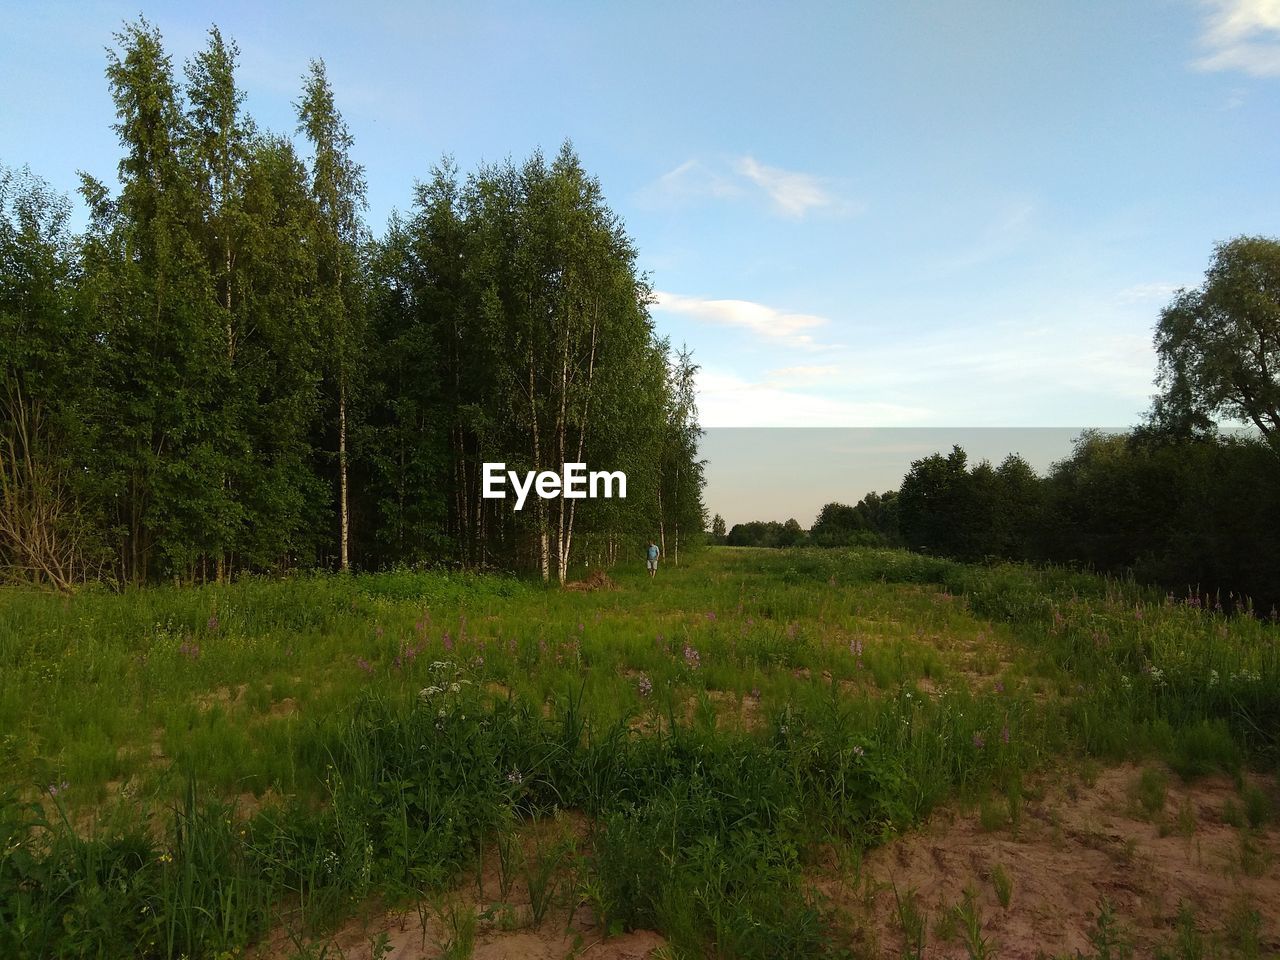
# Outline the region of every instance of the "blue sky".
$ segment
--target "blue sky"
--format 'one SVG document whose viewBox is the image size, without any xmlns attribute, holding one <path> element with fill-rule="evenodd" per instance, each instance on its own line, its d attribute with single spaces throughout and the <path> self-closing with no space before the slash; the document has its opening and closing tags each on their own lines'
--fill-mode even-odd
<svg viewBox="0 0 1280 960">
<path fill-rule="evenodd" d="M 1175 287 L 1198 284 L 1215 242 L 1242 233 L 1276 234 L 1280 195 L 1280 0 L 1107 2 L 651 3 L 145 3 L 178 62 L 200 47 L 211 21 L 239 43 L 249 110 L 263 127 L 287 132 L 308 57 L 323 56 L 370 182 L 368 221 L 377 233 L 444 152 L 464 168 L 571 140 L 628 226 L 660 298 L 653 313 L 661 331 L 696 350 L 703 421 L 712 426 L 1119 426 L 1137 421 L 1152 390 L 1151 326 Z M 4 3 L 0 45 L 0 163 L 29 166 L 64 190 L 74 190 L 77 168 L 109 179 L 118 156 L 103 69 L 111 34 L 139 3 Z"/>
</svg>

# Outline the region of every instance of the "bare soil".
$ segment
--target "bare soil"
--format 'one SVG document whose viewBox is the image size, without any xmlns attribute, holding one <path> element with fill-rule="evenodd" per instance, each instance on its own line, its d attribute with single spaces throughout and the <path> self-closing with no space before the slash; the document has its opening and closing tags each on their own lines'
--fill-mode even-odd
<svg viewBox="0 0 1280 960">
<path fill-rule="evenodd" d="M 1228 825 L 1222 815 L 1229 802 L 1240 806 L 1239 790 L 1228 776 L 1212 776 L 1187 785 L 1170 773 L 1164 810 L 1149 816 L 1135 797 L 1142 768 L 1129 764 L 1101 772 L 1091 784 L 1070 778 L 1054 784 L 1039 801 L 1027 801 L 1017 821 L 991 830 L 983 828 L 980 811 L 940 813 L 921 829 L 869 853 L 861 868 L 836 879 L 828 869 L 816 884 L 848 919 L 869 956 L 898 956 L 904 939 L 896 898 L 912 896 L 926 919 L 925 958 L 967 958 L 957 923 L 945 922 L 970 890 L 981 913 L 982 932 L 1002 960 L 1095 954 L 1089 940 L 1103 899 L 1112 904 L 1123 934 L 1140 958 L 1170 944 L 1181 904 L 1188 904 L 1204 937 L 1226 938 L 1233 919 L 1255 910 L 1261 917 L 1261 945 L 1264 951 L 1280 950 L 1280 832 L 1274 824 L 1253 830 Z M 1008 907 L 1001 905 L 994 882 L 999 870 L 1011 881 Z M 1276 781 L 1250 778 L 1280 804 Z"/>
</svg>

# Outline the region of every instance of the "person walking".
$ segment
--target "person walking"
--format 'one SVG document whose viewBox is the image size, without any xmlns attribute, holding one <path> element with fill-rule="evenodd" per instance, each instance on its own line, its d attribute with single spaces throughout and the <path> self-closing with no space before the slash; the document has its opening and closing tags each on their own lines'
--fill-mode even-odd
<svg viewBox="0 0 1280 960">
<path fill-rule="evenodd" d="M 659 554 L 659 548 L 654 542 L 650 541 L 647 550 L 647 568 L 651 579 L 656 576 Z"/>
</svg>

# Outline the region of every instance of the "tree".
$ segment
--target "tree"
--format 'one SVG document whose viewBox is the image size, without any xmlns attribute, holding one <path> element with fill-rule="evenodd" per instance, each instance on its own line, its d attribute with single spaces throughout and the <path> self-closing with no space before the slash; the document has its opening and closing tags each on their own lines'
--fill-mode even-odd
<svg viewBox="0 0 1280 960">
<path fill-rule="evenodd" d="M 318 305 L 323 321 L 332 381 L 336 389 L 337 431 L 337 463 L 339 490 L 339 565 L 344 571 L 350 568 L 350 499 L 348 465 L 348 405 L 360 353 L 362 312 L 358 251 L 363 236 L 360 215 L 366 204 L 364 169 L 349 156 L 354 141 L 336 106 L 323 60 L 312 60 L 302 99 L 297 106 L 298 130 L 305 133 L 313 148 L 311 183 L 317 210 L 314 237 L 318 263 Z"/>
<path fill-rule="evenodd" d="M 810 538 L 815 545 L 824 547 L 847 546 L 855 542 L 858 534 L 866 530 L 866 521 L 856 508 L 842 503 L 833 502 L 824 505 L 809 532 Z"/>
<path fill-rule="evenodd" d="M 1153 420 L 1183 434 L 1204 428 L 1215 418 L 1223 417 L 1251 422 L 1273 446 L 1280 446 L 1280 241 L 1262 237 L 1240 237 L 1218 245 L 1201 288 L 1180 291 L 1162 313 L 1154 336 L 1159 365 L 1156 381 L 1161 390 L 1153 409 Z"/>
<path fill-rule="evenodd" d="M 93 441 L 86 428 L 89 411 L 93 408 L 94 354 L 90 321 L 78 298 L 79 271 L 68 226 L 70 203 L 25 169 L 15 172 L 0 167 L 0 571 L 18 579 L 65 589 L 100 572 L 103 556 L 98 517 L 91 509 L 92 481 L 80 466 Z"/>
<path fill-rule="evenodd" d="M 718 544 L 723 544 L 726 536 L 726 525 L 722 516 L 717 512 L 713 519 L 711 529 L 711 535 L 713 543 Z"/>
<path fill-rule="evenodd" d="M 199 188 L 184 155 L 185 121 L 181 97 L 158 31 L 142 19 L 115 35 L 121 49 L 109 53 L 107 73 L 118 119 L 115 129 L 125 153 L 119 164 L 120 194 L 114 200 L 105 186 L 85 175 L 81 191 L 90 205 L 91 225 L 83 245 L 85 291 L 96 319 L 102 401 L 91 417 L 97 436 L 89 469 L 112 492 L 104 498 L 113 508 L 122 579 L 140 582 L 157 573 L 189 576 L 203 557 L 216 556 L 232 536 L 233 508 L 224 485 L 225 461 L 220 451 L 220 411 L 226 386 L 222 319 L 215 310 L 214 285 L 201 245 Z"/>
</svg>

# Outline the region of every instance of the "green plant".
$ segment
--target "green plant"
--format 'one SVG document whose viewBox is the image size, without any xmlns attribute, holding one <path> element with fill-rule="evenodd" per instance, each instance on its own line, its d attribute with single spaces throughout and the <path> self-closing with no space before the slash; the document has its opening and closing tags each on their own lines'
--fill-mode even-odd
<svg viewBox="0 0 1280 960">
<path fill-rule="evenodd" d="M 995 947 L 988 937 L 982 934 L 982 916 L 974 892 L 970 889 L 966 889 L 961 902 L 955 909 L 963 944 L 970 960 L 987 960 L 994 956 Z"/>
<path fill-rule="evenodd" d="M 898 920 L 903 936 L 903 957 L 915 958 L 919 960 L 924 956 L 927 915 L 920 909 L 918 894 L 914 887 L 907 890 L 904 894 L 900 892 L 895 883 L 893 890 Z"/>
<path fill-rule="evenodd" d="M 1013 889 L 1013 882 L 1003 865 L 997 864 L 991 869 L 991 879 L 998 901 L 1003 909 L 1007 910 L 1010 906 Z"/>
<path fill-rule="evenodd" d="M 476 911 L 470 903 L 455 897 L 448 897 L 436 903 L 434 911 L 440 931 L 438 938 L 441 960 L 468 960 L 473 956 L 477 923 Z"/>
<path fill-rule="evenodd" d="M 1151 766 L 1143 770 L 1133 789 L 1133 795 L 1142 814 L 1149 820 L 1154 820 L 1162 814 L 1167 800 L 1168 778 L 1162 771 Z"/>
<path fill-rule="evenodd" d="M 1095 960 L 1127 960 L 1133 956 L 1132 946 L 1117 917 L 1113 906 L 1108 899 L 1103 898 L 1098 905 L 1093 929 L 1088 933 L 1088 939 L 1095 952 Z"/>
<path fill-rule="evenodd" d="M 1271 797 L 1259 786 L 1253 782 L 1247 782 L 1242 791 L 1242 797 L 1244 805 L 1244 817 L 1250 827 L 1256 830 L 1270 822 L 1273 816 L 1273 809 Z"/>
</svg>

